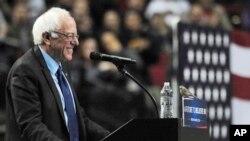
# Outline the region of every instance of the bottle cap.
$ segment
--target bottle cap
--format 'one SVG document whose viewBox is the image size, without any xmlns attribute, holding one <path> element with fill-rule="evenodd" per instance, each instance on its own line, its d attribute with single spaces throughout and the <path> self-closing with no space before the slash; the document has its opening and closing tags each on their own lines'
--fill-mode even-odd
<svg viewBox="0 0 250 141">
<path fill-rule="evenodd" d="M 168 82 L 164 82 L 164 85 L 161 91 L 161 93 L 163 93 L 167 90 L 170 89 L 170 83 Z"/>
</svg>

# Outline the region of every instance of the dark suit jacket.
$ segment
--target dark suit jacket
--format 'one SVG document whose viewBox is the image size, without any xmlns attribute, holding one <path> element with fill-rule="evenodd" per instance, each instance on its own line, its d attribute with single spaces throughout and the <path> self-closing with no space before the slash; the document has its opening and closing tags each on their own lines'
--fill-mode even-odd
<svg viewBox="0 0 250 141">
<path fill-rule="evenodd" d="M 38 46 L 36 46 L 29 50 L 19 59 L 15 63 L 11 69 L 8 76 L 6 87 L 6 112 L 7 116 L 6 121 L 6 131 L 5 140 L 8 141 L 69 141 L 69 136 L 65 122 L 64 115 L 58 91 L 51 76 L 47 66 L 44 59 Z M 85 112 L 80 106 L 70 80 L 68 77 L 68 80 L 72 89 L 75 101 L 77 114 L 79 121 L 79 130 L 80 141 L 96 141 L 106 136 L 109 132 L 87 118 Z"/>
</svg>

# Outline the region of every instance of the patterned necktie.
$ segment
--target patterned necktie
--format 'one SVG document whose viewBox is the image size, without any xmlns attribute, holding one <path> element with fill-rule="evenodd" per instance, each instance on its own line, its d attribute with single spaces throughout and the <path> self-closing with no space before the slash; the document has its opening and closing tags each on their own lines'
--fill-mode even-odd
<svg viewBox="0 0 250 141">
<path fill-rule="evenodd" d="M 70 137 L 70 141 L 79 141 L 79 137 L 78 122 L 77 116 L 74 107 L 73 99 L 73 95 L 72 95 L 69 87 L 66 81 L 66 79 L 63 75 L 63 72 L 61 66 L 60 66 L 56 74 L 57 76 L 58 82 L 61 89 L 62 93 L 64 97 L 65 106 L 65 110 L 67 114 L 68 120 L 68 129 Z"/>
</svg>

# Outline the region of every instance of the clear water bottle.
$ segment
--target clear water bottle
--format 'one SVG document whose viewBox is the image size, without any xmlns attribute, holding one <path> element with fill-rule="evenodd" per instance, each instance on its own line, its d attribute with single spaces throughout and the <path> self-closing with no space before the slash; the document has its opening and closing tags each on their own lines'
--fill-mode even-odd
<svg viewBox="0 0 250 141">
<path fill-rule="evenodd" d="M 160 110 L 161 110 L 160 114 L 160 118 L 173 118 L 173 105 L 172 101 L 173 97 L 173 92 L 169 82 L 165 82 L 163 87 L 160 93 Z"/>
</svg>

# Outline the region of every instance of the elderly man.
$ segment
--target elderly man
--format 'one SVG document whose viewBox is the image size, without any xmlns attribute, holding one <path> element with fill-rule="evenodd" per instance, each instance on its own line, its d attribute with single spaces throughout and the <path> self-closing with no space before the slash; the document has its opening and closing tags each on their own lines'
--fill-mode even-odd
<svg viewBox="0 0 250 141">
<path fill-rule="evenodd" d="M 78 43 L 78 38 L 75 20 L 66 10 L 59 8 L 53 7 L 37 18 L 33 26 L 33 35 L 35 47 L 29 50 L 19 59 L 14 64 L 9 73 L 6 86 L 6 112 L 7 116 L 6 123 L 6 133 L 5 140 L 8 141 L 96 141 L 101 139 L 106 136 L 109 132 L 88 118 L 83 110 L 80 106 L 73 88 L 71 82 L 67 67 L 67 62 L 72 60 L 73 49 Z"/>
</svg>

